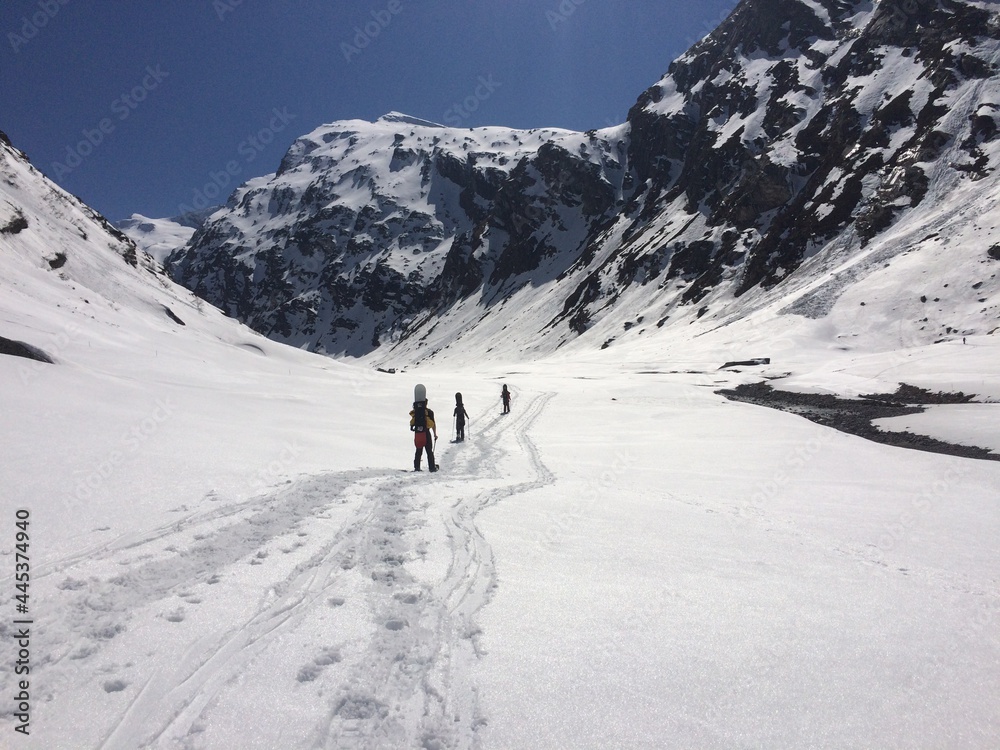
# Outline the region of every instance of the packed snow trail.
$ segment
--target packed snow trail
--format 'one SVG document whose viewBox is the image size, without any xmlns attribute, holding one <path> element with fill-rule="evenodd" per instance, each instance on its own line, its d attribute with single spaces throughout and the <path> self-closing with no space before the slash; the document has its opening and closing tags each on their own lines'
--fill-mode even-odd
<svg viewBox="0 0 1000 750">
<path fill-rule="evenodd" d="M 492 551 L 475 520 L 482 509 L 554 481 L 530 439 L 529 430 L 552 396 L 523 394 L 517 411 L 488 420 L 467 441 L 442 450 L 445 469 L 435 475 L 368 469 L 304 478 L 271 495 L 186 516 L 169 526 L 115 540 L 46 565 L 38 579 L 40 606 L 55 614 L 38 627 L 48 653 L 40 654 L 37 681 L 49 687 L 51 711 L 38 710 L 37 735 L 46 747 L 147 748 L 208 748 L 224 746 L 238 721 L 247 747 L 372 748 L 476 747 L 482 716 L 470 669 L 478 659 L 476 614 L 489 600 L 497 581 Z"/>
<path fill-rule="evenodd" d="M 360 658 L 356 659 L 329 718 L 319 730 L 316 745 L 325 748 L 431 747 L 476 748 L 476 728 L 482 721 L 475 686 L 470 682 L 469 670 L 477 657 L 475 615 L 487 602 L 496 580 L 492 551 L 476 525 L 476 515 L 482 510 L 513 495 L 550 483 L 554 478 L 539 460 L 527 432 L 552 395 L 535 396 L 517 417 L 499 415 L 449 455 L 449 467 L 434 483 L 413 485 L 411 478 L 390 480 L 372 523 L 364 528 L 367 538 L 357 567 L 372 579 L 367 592 L 370 611 L 375 615 L 375 630 Z M 404 564 L 412 553 L 422 554 L 423 544 L 449 550 L 446 573 L 427 577 L 411 573 Z M 442 525 L 426 530 L 415 546 L 406 544 L 404 529 L 414 529 L 414 515 L 436 520 Z M 523 453 L 509 451 L 510 441 L 516 441 Z M 508 477 L 526 478 L 514 483 Z"/>
</svg>

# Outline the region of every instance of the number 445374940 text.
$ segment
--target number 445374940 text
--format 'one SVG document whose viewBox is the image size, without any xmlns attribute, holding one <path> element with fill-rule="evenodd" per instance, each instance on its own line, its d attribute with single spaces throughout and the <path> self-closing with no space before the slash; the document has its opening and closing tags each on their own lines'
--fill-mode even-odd
<svg viewBox="0 0 1000 750">
<path fill-rule="evenodd" d="M 16 510 L 15 531 L 15 607 L 17 615 L 13 622 L 15 626 L 14 637 L 17 647 L 17 658 L 15 664 L 15 673 L 18 677 L 14 716 L 17 720 L 15 731 L 27 735 L 30 727 L 30 681 L 30 636 L 32 620 L 29 616 L 29 597 L 30 577 L 29 532 L 30 514 L 28 510 Z"/>
</svg>

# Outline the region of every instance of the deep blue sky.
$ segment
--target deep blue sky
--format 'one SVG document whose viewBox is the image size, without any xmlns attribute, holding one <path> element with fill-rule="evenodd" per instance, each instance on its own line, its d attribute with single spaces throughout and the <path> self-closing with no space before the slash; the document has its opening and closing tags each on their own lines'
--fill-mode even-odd
<svg viewBox="0 0 1000 750">
<path fill-rule="evenodd" d="M 374 119 L 392 110 L 439 122 L 464 126 L 499 125 L 522 128 L 552 126 L 583 130 L 620 123 L 640 93 L 659 79 L 673 59 L 719 24 L 738 0 L 178 0 L 4 0 L 0 49 L 0 128 L 48 175 L 114 221 L 132 213 L 172 217 L 215 177 L 231 179 L 223 194 L 248 178 L 275 171 L 290 142 L 321 124 L 340 119 Z M 263 129 L 263 142 L 249 140 Z"/>
</svg>

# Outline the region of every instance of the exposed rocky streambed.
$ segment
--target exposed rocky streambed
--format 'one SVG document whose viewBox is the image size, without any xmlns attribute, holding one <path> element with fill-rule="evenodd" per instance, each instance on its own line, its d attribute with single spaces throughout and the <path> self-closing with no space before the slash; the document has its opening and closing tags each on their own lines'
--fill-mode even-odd
<svg viewBox="0 0 1000 750">
<path fill-rule="evenodd" d="M 848 399 L 826 394 L 799 393 L 777 390 L 764 381 L 716 391 L 731 400 L 747 402 L 795 413 L 817 423 L 878 442 L 901 447 L 977 459 L 1000 460 L 1000 455 L 982 447 L 960 445 L 909 432 L 884 431 L 873 425 L 872 420 L 922 412 L 927 405 L 969 403 L 976 397 L 962 393 L 935 393 L 902 383 L 894 394 L 864 394 L 858 399 Z"/>
</svg>

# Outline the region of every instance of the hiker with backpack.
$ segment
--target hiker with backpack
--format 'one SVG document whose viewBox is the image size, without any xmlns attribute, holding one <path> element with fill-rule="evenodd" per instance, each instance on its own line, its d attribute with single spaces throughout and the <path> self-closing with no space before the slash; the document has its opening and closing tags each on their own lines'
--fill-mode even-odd
<svg viewBox="0 0 1000 750">
<path fill-rule="evenodd" d="M 463 442 L 465 438 L 465 425 L 468 415 L 464 407 L 462 393 L 455 393 L 456 405 L 453 414 L 455 421 L 455 425 L 456 437 L 455 442 Z"/>
<path fill-rule="evenodd" d="M 502 385 L 501 400 L 503 405 L 503 409 L 502 414 L 508 414 L 510 411 L 511 393 L 510 393 L 506 384 Z"/>
<path fill-rule="evenodd" d="M 410 428 L 414 435 L 414 443 L 416 450 L 414 458 L 414 471 L 420 471 L 422 453 L 426 451 L 429 471 L 434 472 L 438 469 L 434 458 L 433 449 L 437 434 L 433 411 L 427 407 L 426 391 L 424 385 L 417 385 L 414 392 L 414 399 L 413 408 L 410 412 Z M 433 442 L 430 436 L 433 432 Z"/>
</svg>

